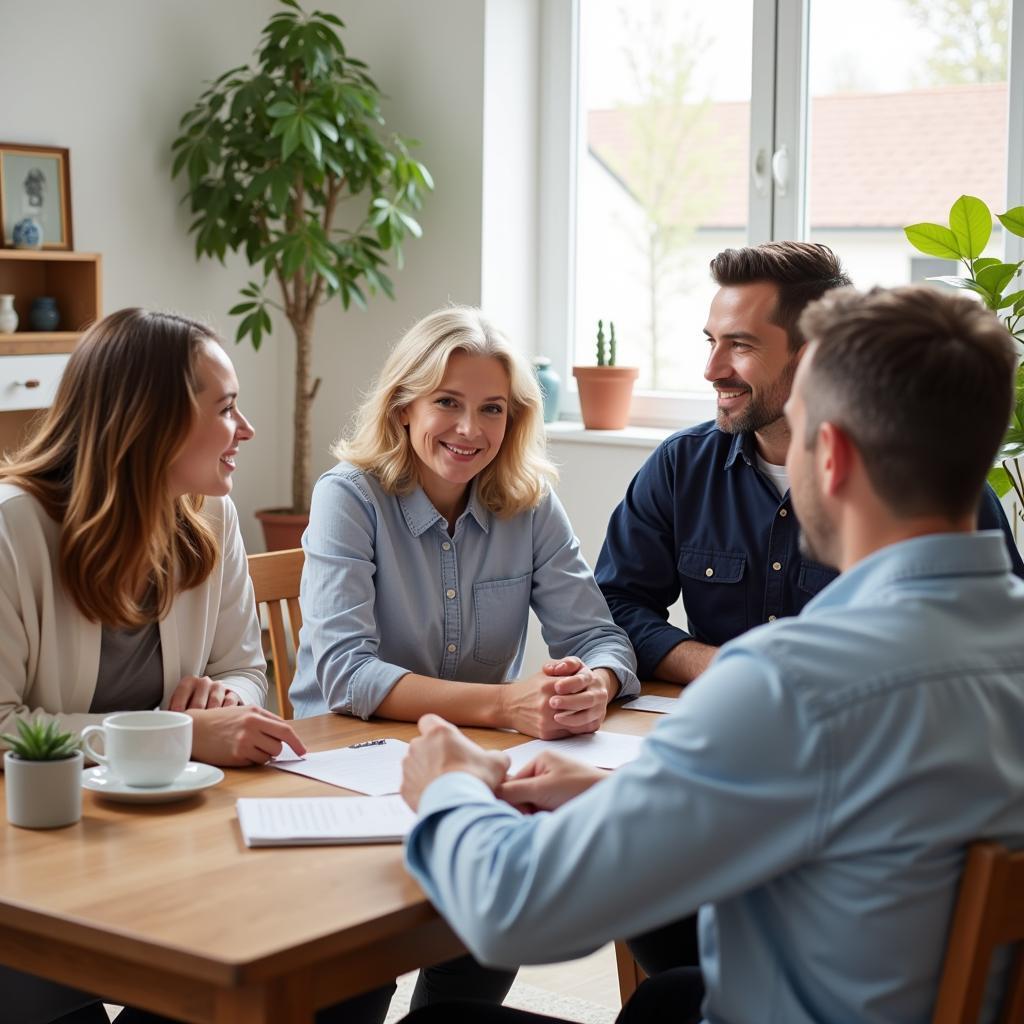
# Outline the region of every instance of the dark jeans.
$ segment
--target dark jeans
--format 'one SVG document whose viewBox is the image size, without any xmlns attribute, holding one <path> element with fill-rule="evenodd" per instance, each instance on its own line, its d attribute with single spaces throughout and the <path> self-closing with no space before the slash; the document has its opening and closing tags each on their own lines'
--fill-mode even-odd
<svg viewBox="0 0 1024 1024">
<path fill-rule="evenodd" d="M 666 971 L 679 967 L 700 967 L 697 928 L 697 916 L 693 915 L 629 940 L 627 944 L 634 958 L 648 976 L 652 978 Z"/>
<path fill-rule="evenodd" d="M 704 994 L 703 981 L 698 968 L 676 968 L 649 979 L 642 983 L 616 1018 L 616 1024 L 699 1024 L 702 1018 L 701 1005 Z M 559 1019 L 501 1006 L 486 1005 L 481 1003 L 472 1007 L 438 1004 L 411 1013 L 404 1019 L 403 1024 L 450 1024 L 456 1020 L 474 1024 L 552 1024 Z"/>
<path fill-rule="evenodd" d="M 471 1001 L 486 1004 L 500 1005 L 515 979 L 516 971 L 485 968 L 468 955 L 420 971 L 411 1001 L 411 1009 L 416 1010 L 437 1004 Z M 380 1024 L 386 1015 L 396 986 L 393 982 L 377 989 L 318 1011 L 315 1018 L 316 1024 Z M 59 1019 L 55 1024 L 107 1024 L 106 1014 L 99 1003 Z M 118 1016 L 116 1024 L 174 1024 L 169 1019 L 146 1011 L 128 1007 Z"/>
</svg>

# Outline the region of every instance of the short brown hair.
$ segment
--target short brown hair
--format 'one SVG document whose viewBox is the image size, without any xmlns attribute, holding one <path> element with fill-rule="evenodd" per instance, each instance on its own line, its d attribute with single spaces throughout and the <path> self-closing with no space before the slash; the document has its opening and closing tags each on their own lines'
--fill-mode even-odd
<svg viewBox="0 0 1024 1024">
<path fill-rule="evenodd" d="M 829 295 L 807 307 L 799 327 L 816 347 L 802 388 L 807 413 L 805 444 L 813 448 L 821 422 L 830 421 L 845 431 L 857 447 L 876 492 L 898 516 L 940 515 L 953 519 L 975 510 L 1011 414 L 1016 356 L 1012 338 L 994 314 L 969 297 L 942 293 L 924 284 L 887 290 L 876 288 L 863 295 L 850 288 Z"/>
<path fill-rule="evenodd" d="M 851 282 L 833 251 L 823 244 L 791 241 L 780 241 L 736 249 L 726 249 L 713 258 L 710 265 L 713 280 L 721 287 L 766 282 L 774 284 L 778 292 L 778 301 L 771 320 L 787 332 L 790 351 L 798 351 L 806 341 L 798 326 L 799 318 L 807 304 L 833 289 L 849 286 Z"/>
<path fill-rule="evenodd" d="M 197 388 L 196 363 L 203 345 L 217 341 L 210 327 L 185 317 L 130 308 L 113 313 L 89 329 L 71 354 L 53 401 L 34 436 L 19 451 L 0 462 L 0 481 L 15 484 L 36 498 L 51 517 L 61 524 L 59 551 L 61 581 L 85 618 L 111 627 L 138 626 L 166 616 L 177 593 L 202 583 L 211 573 L 219 553 L 217 539 L 200 513 L 202 496 L 171 497 L 166 474 L 194 422 Z"/>
</svg>

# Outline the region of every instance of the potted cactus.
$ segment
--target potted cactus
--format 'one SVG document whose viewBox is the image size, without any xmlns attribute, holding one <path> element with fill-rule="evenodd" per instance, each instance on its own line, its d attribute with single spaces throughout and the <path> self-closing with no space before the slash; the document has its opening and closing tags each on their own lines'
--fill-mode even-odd
<svg viewBox="0 0 1024 1024">
<path fill-rule="evenodd" d="M 599 430 L 622 429 L 628 422 L 634 383 L 638 375 L 638 367 L 617 365 L 617 344 L 614 322 L 609 321 L 609 334 L 606 341 L 603 320 L 598 320 L 596 347 L 596 365 L 578 365 L 573 367 L 573 375 L 577 382 L 583 422 L 587 429 Z"/>
<path fill-rule="evenodd" d="M 17 735 L 5 734 L 1 737 L 10 748 L 4 754 L 4 762 L 7 817 L 10 824 L 25 828 L 55 828 L 73 824 L 81 818 L 81 793 L 83 758 L 75 735 L 60 730 L 55 721 L 32 721 L 18 720 Z"/>
</svg>

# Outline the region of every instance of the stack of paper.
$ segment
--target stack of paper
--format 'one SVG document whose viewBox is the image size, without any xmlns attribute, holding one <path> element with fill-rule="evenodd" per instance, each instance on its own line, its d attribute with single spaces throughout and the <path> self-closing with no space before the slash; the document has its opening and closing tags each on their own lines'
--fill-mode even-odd
<svg viewBox="0 0 1024 1024">
<path fill-rule="evenodd" d="M 400 842 L 415 823 L 415 816 L 399 795 L 382 797 L 260 798 L 240 798 L 235 802 L 243 837 L 247 846 L 319 845 Z"/>
</svg>

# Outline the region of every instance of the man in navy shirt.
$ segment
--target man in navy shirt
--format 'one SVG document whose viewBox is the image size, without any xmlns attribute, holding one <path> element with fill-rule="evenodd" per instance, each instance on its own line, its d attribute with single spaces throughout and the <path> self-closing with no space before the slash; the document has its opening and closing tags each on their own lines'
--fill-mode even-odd
<svg viewBox="0 0 1024 1024">
<path fill-rule="evenodd" d="M 837 575 L 836 571 L 801 553 L 798 546 L 800 527 L 793 510 L 785 464 L 790 433 L 783 411 L 806 342 L 796 324 L 806 305 L 831 290 L 851 283 L 836 256 L 824 245 L 801 242 L 776 242 L 722 252 L 711 261 L 711 273 L 718 286 L 704 331 L 710 349 L 705 374 L 717 393 L 717 419 L 676 433 L 661 444 L 643 464 L 611 518 L 595 574 L 617 624 L 626 631 L 638 657 L 638 677 L 688 684 L 706 668 L 720 646 L 756 626 L 796 614 Z M 630 951 L 648 974 L 698 962 L 695 916 L 631 940 Z M 1015 574 L 1024 577 L 1024 566 L 1003 510 L 991 488 L 986 487 L 979 510 L 979 529 L 1003 529 Z M 668 610 L 681 594 L 688 621 L 687 631 L 668 624 Z"/>
<path fill-rule="evenodd" d="M 705 374 L 717 393 L 717 420 L 679 431 L 660 445 L 640 469 L 611 518 L 595 574 L 617 624 L 627 632 L 638 657 L 638 677 L 687 684 L 704 670 L 720 646 L 757 625 L 795 614 L 836 576 L 835 571 L 799 553 L 797 542 L 800 527 L 794 516 L 784 462 L 790 434 L 782 412 L 805 344 L 796 323 L 805 306 L 830 290 L 850 283 L 836 256 L 824 245 L 801 242 L 775 242 L 742 249 L 726 249 L 711 261 L 711 273 L 718 287 L 704 331 L 710 349 Z M 1024 578 L 1024 565 L 997 497 L 987 487 L 979 511 L 979 527 L 1003 529 L 1015 572 Z M 668 610 L 681 594 L 688 621 L 687 631 L 668 624 Z"/>
</svg>

